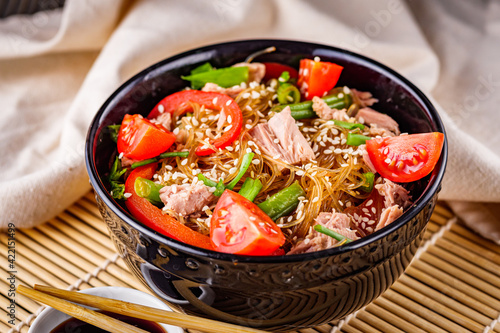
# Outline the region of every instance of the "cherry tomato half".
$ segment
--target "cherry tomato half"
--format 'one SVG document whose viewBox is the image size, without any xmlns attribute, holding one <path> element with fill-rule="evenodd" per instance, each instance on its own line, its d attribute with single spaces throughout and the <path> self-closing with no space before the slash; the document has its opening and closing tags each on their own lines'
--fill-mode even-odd
<svg viewBox="0 0 500 333">
<path fill-rule="evenodd" d="M 285 238 L 279 227 L 263 211 L 250 201 L 235 192 L 226 189 L 220 198 L 214 210 L 211 221 L 211 230 L 210 235 L 212 243 L 216 251 L 246 255 L 271 255 L 285 242 Z"/>
<path fill-rule="evenodd" d="M 335 86 L 343 69 L 343 67 L 333 63 L 327 62 L 316 61 L 309 59 L 303 59 L 300 61 L 299 76 L 297 84 L 302 94 L 307 100 L 311 100 L 315 96 L 321 97 Z"/>
<path fill-rule="evenodd" d="M 139 114 L 131 115 L 126 114 L 121 125 L 118 136 L 117 147 L 119 153 L 123 153 L 125 157 L 135 160 L 142 160 L 154 157 L 166 151 L 175 141 L 175 135 L 160 125 L 153 124 L 149 120 L 145 119 Z"/>
<path fill-rule="evenodd" d="M 434 168 L 439 158 L 442 148 L 444 140 L 444 133 L 434 132 L 396 136 L 398 137 L 377 138 L 366 141 L 366 149 L 372 163 L 378 173 L 385 178 L 395 182 L 411 182 L 422 178 L 429 174 Z"/>
</svg>

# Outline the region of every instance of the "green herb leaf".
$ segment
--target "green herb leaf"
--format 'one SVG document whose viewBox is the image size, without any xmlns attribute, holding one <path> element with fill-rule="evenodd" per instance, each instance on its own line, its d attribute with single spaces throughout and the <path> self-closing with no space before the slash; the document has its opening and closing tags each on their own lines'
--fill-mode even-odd
<svg viewBox="0 0 500 333">
<path fill-rule="evenodd" d="M 117 124 L 113 125 L 110 125 L 106 127 L 108 128 L 110 137 L 113 142 L 117 143 L 119 130 L 120 130 L 121 124 Z"/>
<path fill-rule="evenodd" d="M 190 74 L 192 75 L 197 74 L 214 70 L 213 66 L 209 63 L 207 62 L 197 67 L 192 70 L 191 70 Z"/>
<path fill-rule="evenodd" d="M 223 68 L 215 70 L 207 71 L 187 76 L 181 76 L 182 79 L 186 80 L 191 82 L 191 89 L 200 89 L 208 82 L 217 84 L 221 87 L 226 88 L 238 85 L 242 82 L 247 82 L 249 75 L 249 69 L 246 65 L 241 67 L 231 67 Z"/>
</svg>

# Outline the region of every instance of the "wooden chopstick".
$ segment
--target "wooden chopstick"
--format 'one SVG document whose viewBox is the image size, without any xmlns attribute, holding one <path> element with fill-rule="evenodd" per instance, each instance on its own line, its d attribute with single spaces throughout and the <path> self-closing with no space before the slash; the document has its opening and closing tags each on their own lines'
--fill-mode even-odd
<svg viewBox="0 0 500 333">
<path fill-rule="evenodd" d="M 119 331 L 125 333 L 149 333 L 144 330 L 123 322 L 119 320 L 64 300 L 30 288 L 20 285 L 16 288 L 18 293 L 26 296 L 32 299 L 50 306 L 73 317 L 108 331 L 113 332 Z"/>
<path fill-rule="evenodd" d="M 103 310 L 136 318 L 178 326 L 189 329 L 199 330 L 209 333 L 232 333 L 236 332 L 243 333 L 266 333 L 264 331 L 204 318 L 182 314 L 150 307 L 122 301 L 71 291 L 40 285 L 34 285 L 35 290 L 69 301 L 97 308 Z"/>
</svg>

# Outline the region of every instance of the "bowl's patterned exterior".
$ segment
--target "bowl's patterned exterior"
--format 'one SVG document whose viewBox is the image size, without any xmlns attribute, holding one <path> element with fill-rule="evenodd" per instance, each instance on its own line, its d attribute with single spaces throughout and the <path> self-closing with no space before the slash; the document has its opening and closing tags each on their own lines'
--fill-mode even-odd
<svg viewBox="0 0 500 333">
<path fill-rule="evenodd" d="M 377 233 L 342 247 L 309 254 L 278 257 L 247 257 L 217 253 L 191 247 L 160 235 L 131 218 L 122 207 L 111 199 L 102 181 L 115 146 L 106 138 L 106 126 L 120 121 L 125 113 L 147 113 L 165 94 L 181 89 L 184 83 L 177 80 L 180 74 L 200 63 L 210 61 L 219 67 L 239 61 L 251 52 L 277 45 L 278 51 L 271 60 L 293 64 L 293 58 L 319 55 L 342 64 L 348 69 L 353 69 L 351 75 L 361 74 L 365 77 L 346 80 L 343 84 L 371 91 L 377 96 L 385 96 L 380 102 L 407 132 L 444 131 L 436 111 L 418 89 L 394 72 L 366 58 L 341 50 L 321 45 L 287 41 L 247 41 L 216 45 L 185 53 L 152 66 L 123 85 L 99 111 L 89 132 L 87 148 L 87 166 L 101 213 L 108 226 L 112 240 L 131 270 L 148 288 L 167 301 L 175 310 L 272 331 L 319 325 L 334 319 L 342 318 L 372 301 L 393 284 L 409 264 L 422 240 L 426 225 L 433 211 L 446 163 L 446 141 L 441 159 L 433 173 L 413 187 L 415 203 L 400 219 Z"/>
</svg>

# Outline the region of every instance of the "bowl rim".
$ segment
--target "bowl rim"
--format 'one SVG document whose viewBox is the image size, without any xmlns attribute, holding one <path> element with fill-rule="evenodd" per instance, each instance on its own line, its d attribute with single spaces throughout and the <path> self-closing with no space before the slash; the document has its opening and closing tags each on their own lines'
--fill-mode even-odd
<svg viewBox="0 0 500 333">
<path fill-rule="evenodd" d="M 104 103 L 97 112 L 92 121 L 87 134 L 85 152 L 86 167 L 92 187 L 101 200 L 122 220 L 135 229 L 158 242 L 177 249 L 190 255 L 230 262 L 261 263 L 287 263 L 311 260 L 337 255 L 364 247 L 389 235 L 413 219 L 433 198 L 440 190 L 447 163 L 448 151 L 448 142 L 444 126 L 436 109 L 423 92 L 407 79 L 391 68 L 375 60 L 354 52 L 334 46 L 297 40 L 285 39 L 244 39 L 206 45 L 188 50 L 169 57 L 147 67 L 129 79 L 117 88 Z M 225 253 L 209 250 L 190 245 L 161 234 L 139 222 L 117 204 L 105 188 L 97 172 L 93 157 L 94 139 L 100 124 L 100 118 L 107 108 L 126 88 L 143 79 L 158 68 L 191 55 L 223 47 L 251 43 L 267 43 L 271 45 L 290 44 L 298 44 L 317 49 L 325 49 L 357 60 L 357 64 L 371 69 L 387 77 L 398 80 L 397 84 L 404 86 L 419 103 L 438 131 L 442 132 L 445 138 L 440 158 L 430 176 L 429 182 L 421 195 L 404 214 L 391 224 L 369 235 L 342 246 L 309 253 L 275 256 L 254 256 Z"/>
</svg>

